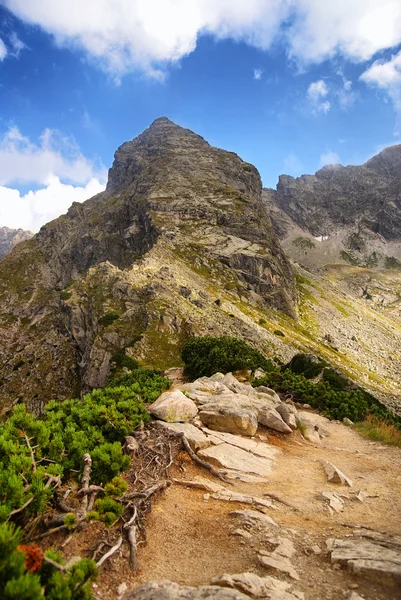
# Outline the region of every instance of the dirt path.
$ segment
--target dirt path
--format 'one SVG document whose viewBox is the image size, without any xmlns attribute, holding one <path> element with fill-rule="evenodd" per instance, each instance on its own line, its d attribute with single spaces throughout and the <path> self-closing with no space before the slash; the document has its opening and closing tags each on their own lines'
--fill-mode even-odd
<svg viewBox="0 0 401 600">
<path fill-rule="evenodd" d="M 325 552 L 327 538 L 348 536 L 353 530 L 352 526 L 360 525 L 391 534 L 401 534 L 401 450 L 370 442 L 349 427 L 331 422 L 309 411 L 305 416 L 328 432 L 321 445 L 309 444 L 296 434 L 286 438 L 269 435 L 269 441 L 281 449 L 268 483 L 260 484 L 235 483 L 235 490 L 261 497 L 266 493 L 272 493 L 294 506 L 297 511 L 276 502 L 277 510 L 265 510 L 279 525 L 279 533 L 291 538 L 298 551 L 292 562 L 300 575 L 300 581 L 294 583 L 294 588 L 304 592 L 306 600 L 330 599 L 339 600 L 348 597 L 350 590 L 355 589 L 367 600 L 393 600 L 401 597 L 401 593 L 392 585 L 369 581 L 352 576 L 342 570 L 333 569 Z M 158 501 L 148 519 L 147 540 L 139 555 L 140 570 L 134 587 L 152 579 L 166 579 L 189 585 L 209 584 L 214 577 L 227 573 L 239 573 L 249 570 L 261 575 L 278 575 L 260 566 L 257 559 L 257 549 L 271 550 L 269 543 L 255 543 L 231 534 L 237 525 L 229 512 L 246 507 L 242 504 L 205 499 L 205 492 L 187 488 L 175 483 Z M 327 483 L 321 463 L 329 459 L 353 480 L 352 493 L 362 488 L 370 495 L 363 503 L 353 498 L 350 489 Z M 326 504 L 316 497 L 323 491 L 336 491 L 350 496 L 345 502 L 345 512 L 331 515 Z M 192 479 L 196 474 L 205 477 L 205 472 L 186 462 L 184 474 L 177 468 L 173 476 L 182 479 Z M 310 548 L 317 545 L 323 552 L 317 556 Z"/>
</svg>

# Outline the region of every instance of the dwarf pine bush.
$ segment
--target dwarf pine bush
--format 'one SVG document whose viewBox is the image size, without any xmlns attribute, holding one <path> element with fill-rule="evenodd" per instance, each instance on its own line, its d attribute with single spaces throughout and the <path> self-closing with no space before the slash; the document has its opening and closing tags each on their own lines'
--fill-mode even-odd
<svg viewBox="0 0 401 600">
<path fill-rule="evenodd" d="M 272 362 L 267 359 L 257 350 L 240 339 L 232 337 L 212 337 L 206 336 L 189 339 L 183 347 L 181 356 L 184 362 L 184 370 L 185 374 L 192 378 L 196 378 L 204 376 L 210 376 L 217 372 L 222 372 L 224 373 L 241 370 L 254 370 L 261 368 L 268 371 Z"/>
</svg>

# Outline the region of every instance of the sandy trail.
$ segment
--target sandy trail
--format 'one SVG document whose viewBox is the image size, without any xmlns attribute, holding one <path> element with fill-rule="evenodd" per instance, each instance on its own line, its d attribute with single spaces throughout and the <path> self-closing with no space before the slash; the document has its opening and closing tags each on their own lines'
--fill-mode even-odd
<svg viewBox="0 0 401 600">
<path fill-rule="evenodd" d="M 281 448 L 268 483 L 256 484 L 236 483 L 233 489 L 261 497 L 265 493 L 272 493 L 296 507 L 297 511 L 276 502 L 277 510 L 265 510 L 280 526 L 280 532 L 294 541 L 298 551 L 292 562 L 302 577 L 293 587 L 304 592 L 306 599 L 344 599 L 356 585 L 360 595 L 369 600 L 392 600 L 401 596 L 393 585 L 384 585 L 352 576 L 341 570 L 334 570 L 325 552 L 325 540 L 330 537 L 342 537 L 351 534 L 353 525 L 363 525 L 387 534 L 401 534 L 401 450 L 365 440 L 354 429 L 330 421 L 312 412 L 300 413 L 327 431 L 328 435 L 319 446 L 305 442 L 298 433 L 286 438 L 268 434 L 269 441 Z M 188 488 L 175 484 L 158 501 L 148 519 L 147 544 L 140 552 L 140 570 L 135 586 L 153 579 L 168 579 L 187 585 L 207 584 L 216 576 L 250 570 L 262 575 L 269 573 L 258 564 L 256 551 L 264 546 L 230 535 L 235 526 L 231 512 L 246 505 L 203 498 L 205 492 Z M 365 490 L 371 496 L 362 503 L 351 498 L 350 489 L 327 482 L 322 463 L 329 460 L 353 479 L 352 491 Z M 343 513 L 331 515 L 325 503 L 316 497 L 324 490 L 349 494 Z M 186 462 L 184 474 L 177 469 L 173 476 L 182 479 L 192 479 L 196 474 L 208 477 L 205 472 Z M 323 551 L 319 556 L 305 553 L 314 545 L 319 545 Z M 264 549 L 271 549 L 267 543 Z"/>
</svg>

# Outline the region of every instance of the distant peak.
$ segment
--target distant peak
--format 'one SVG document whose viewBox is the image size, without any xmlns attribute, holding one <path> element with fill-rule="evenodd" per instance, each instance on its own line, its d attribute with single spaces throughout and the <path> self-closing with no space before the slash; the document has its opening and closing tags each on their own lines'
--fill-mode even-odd
<svg viewBox="0 0 401 600">
<path fill-rule="evenodd" d="M 161 116 L 154 120 L 150 126 L 151 127 L 152 127 L 165 124 L 173 125 L 177 125 L 171 121 L 171 120 L 164 116 Z"/>
</svg>

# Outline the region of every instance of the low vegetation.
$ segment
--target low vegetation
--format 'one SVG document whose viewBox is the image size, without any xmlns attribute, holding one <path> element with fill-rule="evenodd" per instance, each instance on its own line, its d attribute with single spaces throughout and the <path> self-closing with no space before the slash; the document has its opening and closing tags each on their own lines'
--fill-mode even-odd
<svg viewBox="0 0 401 600">
<path fill-rule="evenodd" d="M 319 410 L 328 418 L 341 420 L 345 417 L 355 422 L 363 421 L 370 416 L 374 417 L 395 428 L 401 428 L 401 418 L 394 416 L 373 396 L 330 367 L 326 362 L 304 354 L 297 354 L 288 364 L 280 366 L 272 364 L 264 377 L 253 381 L 253 386 L 266 385 L 280 393 L 289 395 L 297 402 L 306 403 Z"/>
<path fill-rule="evenodd" d="M 125 437 L 150 419 L 143 403 L 154 401 L 170 383 L 157 372 L 138 369 L 113 379 L 105 388 L 92 391 L 81 400 L 70 400 L 60 403 L 48 402 L 41 420 L 29 413 L 23 404 L 15 406 L 9 419 L 0 426 L 0 598 L 31 600 L 46 598 L 54 600 L 78 600 L 91 598 L 89 583 L 97 574 L 93 561 L 81 561 L 67 571 L 63 566 L 61 559 L 51 551 L 43 554 L 39 548 L 29 543 L 29 534 L 25 533 L 28 543 L 21 546 L 23 533 L 19 527 L 24 527 L 26 532 L 32 532 L 41 522 L 40 516 L 53 507 L 55 490 L 67 482 L 80 481 L 84 464 L 83 457 L 88 452 L 92 460 L 91 483 L 104 485 L 104 497 L 97 500 L 93 511 L 86 517 L 98 519 L 111 526 L 121 515 L 122 506 L 115 499 L 126 490 L 126 484 L 118 475 L 129 467 L 130 459 L 123 453 L 122 444 Z M 73 513 L 64 516 L 64 526 L 67 530 L 76 527 L 76 517 Z"/>
<path fill-rule="evenodd" d="M 370 414 L 364 421 L 356 424 L 356 428 L 361 434 L 370 439 L 392 445 L 401 447 L 401 432 L 397 427 L 390 423 L 382 420 Z"/>
<path fill-rule="evenodd" d="M 273 363 L 264 357 L 261 353 L 239 338 L 229 337 L 206 337 L 191 338 L 185 343 L 182 352 L 182 359 L 184 363 L 184 373 L 193 379 L 204 376 L 210 376 L 217 372 L 221 372 L 225 373 L 234 371 L 249 370 L 255 371 L 258 367 L 267 371 Z"/>
</svg>

